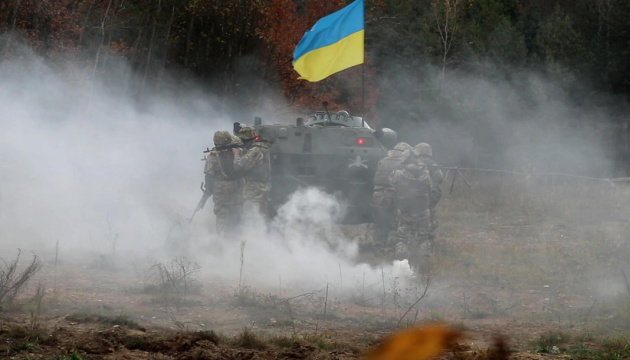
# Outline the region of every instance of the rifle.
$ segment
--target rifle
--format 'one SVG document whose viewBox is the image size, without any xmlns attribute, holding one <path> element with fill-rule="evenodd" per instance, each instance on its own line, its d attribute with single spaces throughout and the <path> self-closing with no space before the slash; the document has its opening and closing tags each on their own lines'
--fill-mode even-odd
<svg viewBox="0 0 630 360">
<path fill-rule="evenodd" d="M 206 183 L 202 182 L 200 186 L 201 191 L 202 190 L 203 194 L 196 208 L 193 213 L 189 219 L 189 223 L 191 223 L 196 213 L 202 209 L 205 205 L 210 196 L 212 195 L 213 189 L 211 178 L 210 179 L 207 173 L 206 178 Z"/>
<path fill-rule="evenodd" d="M 189 223 L 191 223 L 196 213 L 202 209 L 213 192 L 213 186 L 214 182 L 210 174 L 206 174 L 205 181 L 201 183 L 200 188 L 203 193 L 202 197 L 199 202 L 193 213 L 189 219 Z M 228 150 L 236 148 L 242 148 L 244 144 L 231 143 L 226 145 L 216 146 L 212 149 L 207 148 L 203 153 L 209 153 L 212 151 L 221 151 Z M 206 161 L 208 157 L 204 157 L 201 161 Z"/>
<path fill-rule="evenodd" d="M 229 143 L 231 144 L 216 146 L 210 150 L 208 148 L 205 152 L 204 150 L 204 153 L 207 153 L 211 151 L 219 151 L 230 150 L 236 148 L 243 148 L 244 145 L 243 144 L 235 143 Z"/>
<path fill-rule="evenodd" d="M 231 144 L 216 146 L 211 149 L 207 147 L 202 153 L 207 154 L 211 152 L 212 151 L 221 151 L 228 150 L 236 148 L 243 148 L 244 146 L 243 144 L 235 143 L 229 143 Z M 201 160 L 202 161 L 207 161 L 207 156 L 205 154 L 204 156 Z"/>
</svg>

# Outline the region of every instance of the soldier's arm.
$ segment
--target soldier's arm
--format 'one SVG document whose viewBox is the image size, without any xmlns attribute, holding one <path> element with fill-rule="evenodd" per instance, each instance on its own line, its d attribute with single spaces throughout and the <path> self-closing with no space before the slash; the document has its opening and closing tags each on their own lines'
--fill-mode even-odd
<svg viewBox="0 0 630 360">
<path fill-rule="evenodd" d="M 254 147 L 254 148 L 250 149 L 244 156 L 235 155 L 234 166 L 234 171 L 244 171 L 246 172 L 262 164 L 264 155 L 260 149 Z"/>
<path fill-rule="evenodd" d="M 212 155 L 208 155 L 204 168 L 204 178 L 205 190 L 205 194 L 212 194 L 214 189 L 214 174 L 213 157 Z"/>
<path fill-rule="evenodd" d="M 444 176 L 442 171 L 436 162 L 432 159 L 427 159 L 427 165 L 429 170 L 429 174 L 431 178 L 433 187 L 434 186 L 439 187 L 443 181 L 444 180 Z"/>
<path fill-rule="evenodd" d="M 438 168 L 434 166 L 434 169 L 430 175 L 432 182 L 430 194 L 430 205 L 433 209 L 440 201 L 442 196 L 442 192 L 441 185 L 444 179 L 442 171 Z"/>
<path fill-rule="evenodd" d="M 389 176 L 388 178 L 390 186 L 395 187 L 398 175 L 398 174 L 400 170 L 394 170 Z"/>
<path fill-rule="evenodd" d="M 206 174 L 210 174 L 212 173 L 212 169 L 211 158 L 212 155 L 209 154 L 206 159 L 206 161 L 204 167 L 204 173 Z"/>
<path fill-rule="evenodd" d="M 444 177 L 443 173 L 439 167 L 434 167 L 432 171 L 431 177 L 433 181 L 434 185 L 439 186 L 441 185 L 444 179 Z"/>
<path fill-rule="evenodd" d="M 217 173 L 218 165 L 218 155 L 216 154 L 212 154 L 212 153 L 207 156 L 206 162 L 204 168 L 204 172 L 205 174 L 209 174 L 213 176 Z"/>
</svg>

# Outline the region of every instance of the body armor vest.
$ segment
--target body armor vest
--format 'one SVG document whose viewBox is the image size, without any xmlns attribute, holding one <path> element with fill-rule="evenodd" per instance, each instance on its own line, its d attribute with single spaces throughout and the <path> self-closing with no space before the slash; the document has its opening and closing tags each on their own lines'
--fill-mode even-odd
<svg viewBox="0 0 630 360">
<path fill-rule="evenodd" d="M 252 148 L 257 148 L 263 155 L 262 164 L 251 169 L 245 176 L 245 180 L 251 182 L 269 182 L 271 169 L 270 160 L 269 146 L 265 143 L 261 142 L 255 142 L 252 144 Z"/>
<path fill-rule="evenodd" d="M 417 172 L 406 169 L 398 170 L 396 176 L 395 187 L 398 207 L 401 212 L 411 215 L 417 214 L 418 215 L 428 210 L 430 205 L 429 200 L 429 195 L 431 188 L 431 181 L 427 169 L 422 166 Z"/>
<path fill-rule="evenodd" d="M 377 166 L 377 169 L 374 178 L 374 187 L 390 187 L 389 181 L 389 177 L 394 170 L 398 169 L 404 160 L 402 151 L 390 150 L 387 156 L 380 160 Z"/>
</svg>

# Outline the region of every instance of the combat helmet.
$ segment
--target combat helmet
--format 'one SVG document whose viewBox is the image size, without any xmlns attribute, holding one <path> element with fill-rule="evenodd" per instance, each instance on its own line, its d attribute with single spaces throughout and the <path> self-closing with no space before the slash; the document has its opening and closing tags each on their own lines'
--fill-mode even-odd
<svg viewBox="0 0 630 360">
<path fill-rule="evenodd" d="M 404 162 L 408 157 L 409 158 L 412 148 L 410 145 L 404 142 L 398 142 L 393 149 L 388 151 L 387 156 L 393 158 L 402 158 Z"/>
<path fill-rule="evenodd" d="M 414 155 L 418 157 L 422 155 L 432 157 L 432 150 L 431 146 L 427 143 L 418 143 L 418 144 L 414 146 L 413 150 L 412 150 Z"/>
<path fill-rule="evenodd" d="M 256 128 L 250 126 L 247 126 L 243 127 L 239 130 L 238 137 L 244 141 L 252 140 L 259 136 L 258 135 Z"/>
<path fill-rule="evenodd" d="M 228 131 L 224 130 L 220 130 L 215 132 L 213 139 L 215 147 L 216 146 L 224 146 L 229 144 L 232 143 L 232 136 Z"/>
<path fill-rule="evenodd" d="M 403 151 L 411 151 L 412 149 L 412 148 L 408 143 L 404 142 L 400 142 L 395 145 L 394 150 Z"/>
</svg>

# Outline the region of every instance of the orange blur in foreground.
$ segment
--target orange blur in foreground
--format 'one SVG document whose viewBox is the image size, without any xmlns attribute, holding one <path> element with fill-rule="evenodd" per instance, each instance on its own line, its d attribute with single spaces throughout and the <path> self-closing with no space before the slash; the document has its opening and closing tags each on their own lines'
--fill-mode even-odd
<svg viewBox="0 0 630 360">
<path fill-rule="evenodd" d="M 445 350 L 455 345 L 455 341 L 463 337 L 462 332 L 440 324 L 433 324 L 425 326 L 401 331 L 394 334 L 388 338 L 379 346 L 367 355 L 366 360 L 426 360 L 434 358 Z"/>
</svg>

